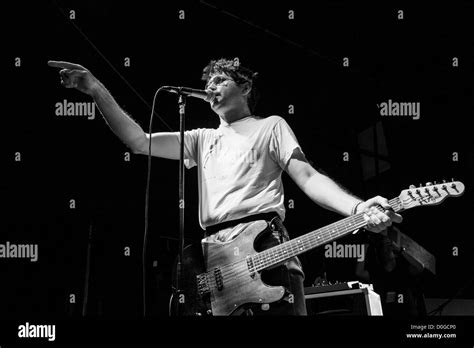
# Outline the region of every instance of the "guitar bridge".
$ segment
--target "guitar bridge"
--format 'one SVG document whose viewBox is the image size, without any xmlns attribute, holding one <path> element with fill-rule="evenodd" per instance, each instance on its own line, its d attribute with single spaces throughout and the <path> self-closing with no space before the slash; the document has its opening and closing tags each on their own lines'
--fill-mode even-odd
<svg viewBox="0 0 474 348">
<path fill-rule="evenodd" d="M 210 292 L 209 284 L 207 276 L 207 273 L 203 273 L 196 276 L 197 284 L 197 288 L 198 294 L 202 297 Z"/>
</svg>

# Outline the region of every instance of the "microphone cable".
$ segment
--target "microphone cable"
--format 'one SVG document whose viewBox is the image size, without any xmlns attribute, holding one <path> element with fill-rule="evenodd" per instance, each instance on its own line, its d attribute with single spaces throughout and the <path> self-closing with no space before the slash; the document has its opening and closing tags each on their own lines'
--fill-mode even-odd
<svg viewBox="0 0 474 348">
<path fill-rule="evenodd" d="M 144 236 L 142 258 L 142 281 L 143 311 L 143 316 L 146 317 L 146 252 L 148 236 L 149 224 L 149 196 L 151 184 L 151 163 L 152 128 L 153 118 L 156 98 L 158 94 L 164 87 L 161 87 L 155 92 L 152 104 L 152 109 L 150 118 L 149 129 L 148 155 L 147 160 L 147 174 L 146 185 L 145 198 L 144 227 Z"/>
</svg>

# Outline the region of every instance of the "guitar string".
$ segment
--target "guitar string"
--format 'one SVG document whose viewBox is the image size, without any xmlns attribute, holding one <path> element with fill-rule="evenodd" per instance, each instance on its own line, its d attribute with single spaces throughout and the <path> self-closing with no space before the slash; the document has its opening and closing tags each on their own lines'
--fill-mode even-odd
<svg viewBox="0 0 474 348">
<path fill-rule="evenodd" d="M 352 220 L 353 225 L 349 230 L 346 222 L 342 228 L 347 230 L 347 234 L 354 230 L 364 226 L 368 223 L 364 218 L 365 211 L 358 214 L 344 219 L 325 227 L 321 228 L 316 241 L 316 245 L 313 246 L 315 234 L 310 233 L 305 236 L 290 241 L 297 241 L 302 244 L 302 249 L 301 247 L 296 250 L 299 255 L 299 251 L 304 252 L 319 245 L 323 244 L 327 241 L 333 240 L 333 234 L 338 235 L 340 228 L 336 225 L 341 225 L 346 221 Z M 285 258 L 279 262 L 285 261 L 287 254 L 286 254 L 288 247 L 282 247 L 283 243 L 259 253 L 253 256 L 253 262 L 257 261 L 252 270 L 256 272 L 263 270 L 271 265 L 282 256 Z M 229 282 L 243 276 L 247 276 L 250 272 L 247 263 L 247 259 L 241 259 L 231 263 L 220 267 L 222 282 Z M 208 282 L 208 287 L 213 290 L 217 287 L 217 282 L 212 271 L 206 273 L 206 278 Z M 399 207 L 399 196 L 389 201 L 389 204 L 397 211 Z M 289 252 L 293 252 L 294 246 L 291 246 L 292 250 Z M 273 249 L 272 254 L 268 251 Z M 360 227 L 356 225 L 363 223 Z"/>
<path fill-rule="evenodd" d="M 242 276 L 248 276 L 250 272 L 245 258 L 220 267 L 222 280 L 225 282 L 230 282 Z M 317 247 L 314 243 L 321 245 L 328 241 L 334 240 L 333 236 L 334 234 L 338 235 L 334 228 L 330 228 L 326 227 L 321 229 L 317 240 L 314 239 L 314 235 L 311 234 L 304 238 L 298 238 L 303 249 L 300 248 L 296 249 L 297 252 Z M 261 257 L 259 264 L 253 267 L 252 271 L 257 272 L 266 268 L 275 261 L 282 257 L 285 258 L 279 262 L 283 262 L 287 257 L 286 250 L 283 248 L 278 248 L 281 244 L 275 247 L 275 251 L 271 254 Z M 367 222 L 363 217 L 363 212 L 361 216 L 357 217 L 352 228 L 355 230 L 364 226 Z M 209 283 L 209 288 L 213 289 L 217 288 L 217 282 L 212 272 L 207 272 L 208 277 L 206 277 Z M 351 233 L 352 229 L 347 231 L 347 233 Z M 242 263 L 240 265 L 234 266 L 239 263 Z"/>
<path fill-rule="evenodd" d="M 253 255 L 255 261 L 255 256 L 256 256 L 262 259 L 268 258 L 268 253 L 269 255 L 271 250 L 281 247 L 284 244 L 280 244 L 265 250 Z M 308 233 L 310 234 L 315 233 L 313 232 L 319 231 L 319 233 L 324 234 L 324 233 L 334 231 L 334 227 L 329 227 L 333 225 L 332 223 L 331 225 L 321 228 L 318 230 Z M 241 259 L 231 263 L 230 263 L 224 266 L 221 266 L 221 268 L 225 268 L 227 266 L 232 266 L 246 259 Z M 295 239 L 288 241 L 289 243 L 297 241 L 296 237 Z M 352 218 L 360 217 L 356 215 Z M 360 216 L 363 216 L 363 213 L 360 213 Z M 304 238 L 300 237 L 299 240 L 300 240 Z M 355 226 L 354 230 L 358 228 L 356 227 Z M 287 243 L 286 241 L 285 244 Z"/>
<path fill-rule="evenodd" d="M 240 259 L 241 264 L 234 268 L 233 270 L 222 275 L 222 282 L 226 282 L 228 287 L 235 280 L 241 277 L 245 276 L 249 276 L 250 272 L 246 264 Z M 210 291 L 218 288 L 217 284 L 217 280 L 211 275 L 207 278 L 210 284 L 209 285 Z M 325 238 L 320 238 L 320 242 L 323 244 L 326 242 L 334 239 L 331 232 L 326 234 Z M 305 239 L 303 243 L 304 248 L 310 248 L 314 246 L 314 241 L 308 240 L 310 239 Z M 283 254 L 275 254 L 274 259 L 283 256 Z M 355 228 L 359 228 L 363 226 L 366 222 L 365 220 L 360 222 L 360 227 Z M 265 261 L 272 263 L 271 257 Z M 258 272 L 255 268 L 253 271 Z M 264 269 L 269 266 L 261 268 Z"/>
<path fill-rule="evenodd" d="M 320 229 L 319 235 L 315 245 L 311 245 L 314 243 L 314 234 L 310 233 L 305 237 L 301 237 L 298 242 L 303 243 L 303 247 L 298 250 L 304 252 L 312 248 L 316 247 L 334 239 L 332 235 L 333 233 L 337 235 L 334 228 L 339 229 L 337 226 L 348 220 L 347 218 L 340 221 Z M 266 269 L 272 265 L 276 265 L 275 262 L 278 258 L 283 257 L 282 262 L 292 257 L 286 258 L 287 254 L 283 256 L 286 250 L 281 244 L 254 255 L 253 260 L 255 262 L 255 256 L 261 259 L 257 261 L 257 265 L 253 267 L 253 271 L 256 272 Z M 220 267 L 221 271 L 222 281 L 231 282 L 234 280 L 243 276 L 248 276 L 250 273 L 245 259 L 242 259 Z M 351 217 L 354 220 L 355 224 L 363 224 L 360 226 L 351 226 L 347 233 L 341 234 L 341 238 L 344 234 L 348 234 L 352 231 L 364 226 L 368 223 L 363 217 L 365 213 L 363 212 Z M 389 203 L 396 212 L 402 210 L 401 201 L 399 197 L 397 197 L 389 201 Z M 209 284 L 209 288 L 213 290 L 218 287 L 214 276 L 213 278 L 211 272 L 207 272 L 206 275 Z M 411 197 L 404 203 L 407 204 L 416 201 L 422 200 L 424 197 L 420 195 L 420 197 Z M 268 251 L 273 249 L 275 251 L 271 255 Z M 239 263 L 242 263 L 236 267 L 231 267 Z M 355 221 L 361 219 L 359 218 L 362 217 L 364 221 Z M 326 239 L 320 237 L 325 235 Z M 207 276 L 211 274 L 211 278 Z M 335 226 L 331 228 L 328 226 L 334 226 Z M 309 247 L 305 244 L 309 244 Z M 234 274 L 231 276 L 228 274 Z M 347 223 L 345 227 L 347 228 Z M 295 241 L 296 239 L 291 240 Z"/>
<path fill-rule="evenodd" d="M 352 231 L 360 227 L 351 225 L 356 224 L 364 221 L 363 217 L 365 213 L 363 212 L 356 215 L 347 218 L 320 229 L 320 232 L 306 234 L 298 239 L 294 239 L 289 242 L 293 242 L 293 245 L 290 245 L 293 252 L 295 247 L 298 251 L 298 244 L 295 245 L 295 241 L 297 243 L 308 241 L 312 244 L 311 240 L 315 237 L 319 238 L 325 234 L 329 234 L 331 238 L 333 233 L 337 236 L 341 231 L 348 230 Z M 260 253 L 255 255 L 254 260 L 258 263 L 262 263 L 265 269 L 265 260 L 271 259 L 273 255 L 277 254 L 277 258 L 285 253 L 289 248 L 285 244 L 281 244 L 269 249 L 265 250 Z M 396 203 L 396 199 L 392 203 L 392 204 Z"/>
<path fill-rule="evenodd" d="M 315 235 L 311 233 L 305 237 L 300 238 L 298 241 L 302 247 L 297 249 L 297 252 L 301 251 L 305 251 L 318 246 L 317 244 L 321 245 L 328 241 L 333 240 L 333 234 L 338 235 L 339 229 L 338 224 L 341 225 L 347 219 L 344 219 L 332 225 L 330 225 L 322 228 L 318 235 L 318 240 L 316 241 L 316 245 L 313 245 Z M 286 259 L 287 254 L 283 254 L 288 251 L 280 245 L 277 245 L 276 247 L 268 249 L 256 255 L 260 255 L 260 260 L 257 260 L 257 265 L 253 267 L 253 271 L 257 272 L 266 268 L 279 262 L 275 263 L 279 258 L 284 257 L 280 262 L 282 262 Z M 224 282 L 230 282 L 242 276 L 248 276 L 250 272 L 245 259 L 241 259 L 230 264 L 220 267 L 222 280 Z M 351 226 L 351 229 L 347 229 L 347 234 L 354 230 L 362 227 L 367 224 L 366 220 L 363 217 L 365 213 L 363 212 L 351 217 L 356 226 Z M 212 272 L 208 272 L 206 277 L 210 286 L 209 287 L 213 289 L 217 287 L 217 282 L 213 276 Z M 392 205 L 397 203 L 398 197 L 388 202 Z M 267 253 L 270 249 L 274 249 L 273 253 Z M 235 267 L 231 267 L 239 263 L 242 264 Z M 343 228 L 347 228 L 347 222 Z M 358 227 L 357 224 L 363 224 Z"/>
<path fill-rule="evenodd" d="M 314 236 L 316 235 L 311 234 L 305 238 L 301 238 L 297 241 L 301 247 L 297 249 L 297 252 L 316 247 L 318 242 L 322 244 L 333 239 L 333 234 L 338 235 L 340 231 L 337 224 L 341 225 L 345 220 L 341 220 L 340 222 L 322 229 L 318 235 L 318 240 L 316 240 L 316 245 L 312 245 L 315 241 Z M 288 248 L 284 248 L 279 245 L 275 247 L 272 253 L 267 253 L 258 260 L 253 259 L 256 263 L 252 270 L 257 272 L 266 268 L 273 264 L 277 264 L 284 261 L 287 257 L 286 253 Z M 248 276 L 250 272 L 244 258 L 231 264 L 227 265 L 221 267 L 221 271 L 222 281 L 228 282 L 233 280 L 242 276 Z M 365 218 L 361 220 L 360 216 L 363 218 L 364 212 L 352 217 L 352 219 L 356 225 L 362 223 L 362 226 L 352 226 L 346 223 L 344 227 L 351 226 L 350 230 L 359 228 L 366 224 Z M 215 288 L 217 282 L 211 273 L 211 276 L 207 278 L 211 288 Z M 236 267 L 231 267 L 234 269 L 229 269 L 229 267 L 235 265 L 237 263 L 242 263 Z M 276 261 L 282 257 L 282 261 Z M 228 275 L 232 273 L 232 277 Z M 349 229 L 347 233 L 350 233 Z M 291 251 L 293 251 L 294 245 Z"/>
<path fill-rule="evenodd" d="M 284 255 L 287 251 L 288 247 L 283 247 L 281 244 L 254 255 L 252 261 L 258 263 L 254 268 L 255 271 L 259 271 L 269 267 L 268 263 L 273 264 L 272 256 L 275 259 Z M 242 268 L 246 270 L 248 268 L 246 264 L 246 259 L 241 259 L 220 267 L 222 277 L 226 276 L 230 273 L 234 273 L 236 269 Z M 347 218 L 320 229 L 321 234 L 327 233 L 324 229 L 328 230 L 330 235 L 332 233 L 338 234 L 333 231 L 340 229 L 336 225 L 340 225 L 349 218 L 354 219 L 364 215 L 366 213 L 362 212 L 358 214 Z M 398 196 L 388 202 L 394 210 L 399 211 L 401 202 Z M 311 247 L 311 241 L 307 239 L 312 237 L 302 237 L 297 241 L 304 243 L 309 242 Z M 408 199 L 414 201 L 421 200 L 425 197 L 421 196 L 414 198 L 410 198 Z M 364 226 L 357 227 L 351 226 L 351 229 L 356 229 Z M 243 264 L 236 267 L 238 268 L 233 267 L 239 263 Z M 288 242 L 293 242 L 298 239 L 294 239 Z M 229 268 L 229 271 L 221 271 Z M 407 204 L 411 202 L 409 201 L 404 203 Z M 343 227 L 348 227 L 346 222 L 345 226 Z M 271 250 L 275 250 L 272 253 Z M 303 245 L 305 250 L 306 247 Z"/>
</svg>

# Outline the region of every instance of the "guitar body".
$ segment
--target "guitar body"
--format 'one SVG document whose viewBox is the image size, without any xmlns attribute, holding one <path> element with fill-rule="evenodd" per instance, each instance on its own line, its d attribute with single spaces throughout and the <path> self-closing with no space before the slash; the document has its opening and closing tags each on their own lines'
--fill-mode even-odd
<svg viewBox="0 0 474 348">
<path fill-rule="evenodd" d="M 269 286 L 263 283 L 260 272 L 252 272 L 252 268 L 248 264 L 248 257 L 257 253 L 254 247 L 255 241 L 264 233 L 269 233 L 268 223 L 262 220 L 253 222 L 233 240 L 227 243 L 220 244 L 214 243 L 203 243 L 201 257 L 204 267 L 199 267 L 199 254 L 198 250 L 187 247 L 188 251 L 183 263 L 183 288 L 184 300 L 179 305 L 181 315 L 205 315 L 209 308 L 209 304 L 213 316 L 239 314 L 243 308 L 245 304 L 256 303 L 271 303 L 279 300 L 286 294 L 283 286 Z M 199 273 L 203 274 L 204 268 L 210 291 L 205 291 L 205 296 L 199 295 Z"/>
</svg>

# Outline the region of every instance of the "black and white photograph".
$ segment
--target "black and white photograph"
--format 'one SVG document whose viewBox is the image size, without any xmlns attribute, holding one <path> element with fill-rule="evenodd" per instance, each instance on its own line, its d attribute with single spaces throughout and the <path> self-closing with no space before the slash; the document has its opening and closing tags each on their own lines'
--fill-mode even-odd
<svg viewBox="0 0 474 348">
<path fill-rule="evenodd" d="M 41 346 L 168 345 L 339 344 L 472 345 L 474 341 L 474 240 L 470 216 L 473 205 L 474 37 L 474 2 L 466 1 L 436 3 L 320 1 L 255 1 L 191 0 L 136 2 L 47 0 L 5 3 L 2 49 L 4 71 L 0 199 L 2 210 L 0 241 L 0 347 Z"/>
</svg>

